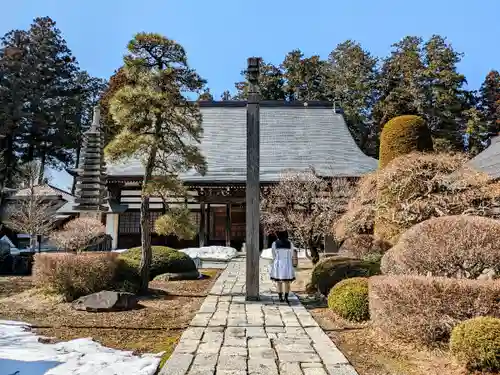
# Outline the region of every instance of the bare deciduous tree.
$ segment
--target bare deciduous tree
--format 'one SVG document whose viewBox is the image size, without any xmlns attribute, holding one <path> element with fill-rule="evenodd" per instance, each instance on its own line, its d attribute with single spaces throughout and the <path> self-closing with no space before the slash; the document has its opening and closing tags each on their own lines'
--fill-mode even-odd
<svg viewBox="0 0 500 375">
<path fill-rule="evenodd" d="M 105 226 L 97 219 L 89 217 L 81 217 L 66 223 L 62 230 L 53 233 L 50 238 L 58 248 L 68 251 L 80 251 L 101 238 L 105 233 Z"/>
<path fill-rule="evenodd" d="M 319 259 L 318 249 L 325 235 L 329 233 L 333 224 L 345 211 L 348 200 L 352 193 L 352 184 L 346 179 L 342 178 L 327 180 L 318 176 L 314 170 L 312 169 L 305 172 L 284 174 L 278 184 L 270 188 L 263 198 L 261 205 L 263 226 L 266 232 L 271 233 L 281 230 L 288 230 L 292 241 L 297 245 L 310 251 L 313 263 L 317 263 Z"/>
<path fill-rule="evenodd" d="M 40 164 L 35 162 L 30 162 L 23 166 L 23 185 L 24 189 L 20 190 L 13 200 L 7 206 L 7 218 L 5 224 L 13 230 L 20 233 L 28 234 L 30 238 L 30 247 L 32 251 L 36 251 L 37 236 L 48 236 L 52 231 L 56 222 L 54 201 L 47 198 L 43 193 L 42 185 L 37 186 L 37 181 L 40 174 Z"/>
</svg>

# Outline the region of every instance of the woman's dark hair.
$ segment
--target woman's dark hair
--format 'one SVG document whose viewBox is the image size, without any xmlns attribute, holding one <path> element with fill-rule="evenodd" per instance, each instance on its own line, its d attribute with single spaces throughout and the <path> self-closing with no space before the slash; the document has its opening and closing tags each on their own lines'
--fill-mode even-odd
<svg viewBox="0 0 500 375">
<path fill-rule="evenodd" d="M 288 232 L 286 231 L 281 231 L 277 233 L 277 237 L 276 246 L 278 248 L 285 248 L 289 249 L 291 248 L 291 244 L 289 240 L 288 239 Z"/>
</svg>

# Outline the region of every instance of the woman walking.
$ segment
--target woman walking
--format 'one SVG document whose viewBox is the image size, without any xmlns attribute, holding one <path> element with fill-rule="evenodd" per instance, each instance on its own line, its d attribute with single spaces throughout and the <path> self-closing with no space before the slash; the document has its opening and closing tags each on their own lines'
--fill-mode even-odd
<svg viewBox="0 0 500 375">
<path fill-rule="evenodd" d="M 285 230 L 277 234 L 278 239 L 272 244 L 272 255 L 273 259 L 270 271 L 270 278 L 277 283 L 278 294 L 280 302 L 284 301 L 289 305 L 289 300 L 290 286 L 291 282 L 295 280 L 295 272 L 294 267 L 296 267 L 298 262 L 297 254 L 296 250 L 288 239 L 288 234 Z"/>
</svg>

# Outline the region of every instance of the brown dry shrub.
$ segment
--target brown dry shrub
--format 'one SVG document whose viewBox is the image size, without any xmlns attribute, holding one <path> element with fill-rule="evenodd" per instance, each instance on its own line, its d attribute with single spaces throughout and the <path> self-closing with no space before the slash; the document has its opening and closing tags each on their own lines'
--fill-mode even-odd
<svg viewBox="0 0 500 375">
<path fill-rule="evenodd" d="M 384 274 L 426 275 L 449 277 L 477 279 L 485 270 L 496 274 L 500 275 L 500 220 L 476 216 L 465 216 L 449 216 L 429 219 L 412 227 L 401 236 L 397 244 L 382 257 L 381 269 Z"/>
<path fill-rule="evenodd" d="M 484 281 L 414 276 L 374 276 L 369 279 L 370 314 L 373 324 L 391 337 L 401 339 L 405 341 L 422 343 L 428 345 L 448 340 L 453 327 L 465 320 L 479 316 L 487 316 L 500 317 L 500 281 Z"/>
<path fill-rule="evenodd" d="M 61 249 L 68 251 L 80 251 L 88 246 L 93 245 L 96 241 L 100 240 L 106 231 L 105 226 L 97 219 L 89 217 L 81 217 L 73 220 L 64 225 L 63 229 L 55 232 L 51 236 L 51 240 Z"/>
<path fill-rule="evenodd" d="M 94 253 L 86 253 L 76 254 L 70 253 L 36 254 L 33 269 L 33 277 L 35 285 L 46 290 L 63 295 L 68 302 L 83 295 L 89 294 L 100 291 L 112 286 L 118 266 L 118 259 L 117 254 L 109 252 L 96 252 Z"/>
<path fill-rule="evenodd" d="M 359 234 L 372 234 L 374 225 L 375 215 L 375 205 L 377 190 L 377 173 L 373 172 L 365 175 L 358 181 L 356 188 L 355 193 L 348 203 L 346 212 L 337 220 L 333 228 L 332 233 L 338 241 L 342 241 Z"/>
<path fill-rule="evenodd" d="M 339 255 L 352 258 L 361 259 L 372 259 L 377 257 L 380 259 L 383 254 L 387 252 L 391 246 L 383 241 L 375 238 L 371 235 L 365 234 L 356 235 L 345 240 L 342 244 L 339 250 Z"/>
<path fill-rule="evenodd" d="M 375 236 L 394 244 L 402 233 L 414 225 L 433 217 L 467 214 L 482 216 L 498 216 L 491 208 L 495 205 L 500 197 L 500 184 L 495 182 L 485 174 L 474 171 L 465 165 L 467 158 L 464 154 L 434 154 L 412 153 L 395 159 L 385 168 L 377 173 L 377 187 L 378 191 L 376 209 Z"/>
</svg>

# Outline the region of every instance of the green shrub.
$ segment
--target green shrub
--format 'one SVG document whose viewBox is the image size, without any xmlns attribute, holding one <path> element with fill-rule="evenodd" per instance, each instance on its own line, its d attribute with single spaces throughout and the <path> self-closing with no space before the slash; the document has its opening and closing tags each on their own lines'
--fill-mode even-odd
<svg viewBox="0 0 500 375">
<path fill-rule="evenodd" d="M 81 296 L 97 292 L 112 287 L 117 267 L 117 254 L 109 252 L 77 254 L 71 253 L 43 253 L 35 255 L 33 270 L 33 277 L 35 285 L 44 289 L 63 295 L 68 302 Z"/>
<path fill-rule="evenodd" d="M 384 169 L 394 158 L 416 151 L 424 152 L 433 150 L 432 140 L 430 131 L 425 122 L 421 117 L 413 115 L 406 115 L 396 117 L 387 122 L 383 128 L 380 138 L 379 167 Z"/>
<path fill-rule="evenodd" d="M 479 370 L 496 371 L 500 370 L 500 319 L 491 317 L 478 317 L 463 322 L 455 327 L 451 333 L 450 344 L 450 350 L 454 356 L 470 370 Z"/>
<path fill-rule="evenodd" d="M 318 291 L 325 296 L 327 296 L 333 286 L 342 280 L 355 277 L 367 277 L 381 273 L 380 272 L 380 264 L 377 262 L 363 261 L 363 260 L 338 257 L 325 258 L 317 264 L 314 268 L 311 275 L 311 281 L 307 289 L 313 291 Z"/>
<path fill-rule="evenodd" d="M 140 286 L 140 281 L 141 281 L 139 272 L 138 267 L 134 264 L 121 258 L 117 258 L 117 266 L 113 280 L 113 289 L 118 291 L 122 291 L 134 293 L 138 293 Z"/>
<path fill-rule="evenodd" d="M 152 258 L 150 270 L 150 280 L 153 280 L 157 276 L 166 273 L 178 273 L 194 271 L 196 270 L 196 266 L 193 260 L 188 255 L 177 250 L 161 246 L 152 246 Z M 132 248 L 120 254 L 120 259 L 122 259 L 138 269 L 141 261 L 141 250 L 140 246 L 135 248 Z"/>
<path fill-rule="evenodd" d="M 328 297 L 328 305 L 330 309 L 343 318 L 352 321 L 359 322 L 369 320 L 368 278 L 355 277 L 338 282 L 330 291 Z"/>
<path fill-rule="evenodd" d="M 500 283 L 493 280 L 489 281 L 416 276 L 374 276 L 369 279 L 369 299 L 370 317 L 374 326 L 393 338 L 430 345 L 441 342 L 447 342 L 454 327 L 463 321 L 479 316 L 489 316 L 500 317 Z"/>
<path fill-rule="evenodd" d="M 500 221 L 485 217 L 461 215 L 457 216 L 446 216 L 430 219 L 414 226 L 402 234 L 397 244 L 383 256 L 381 267 L 384 274 L 420 275 L 425 276 L 429 275 L 456 278 L 466 278 L 471 279 L 484 278 L 485 273 L 500 276 Z"/>
</svg>

